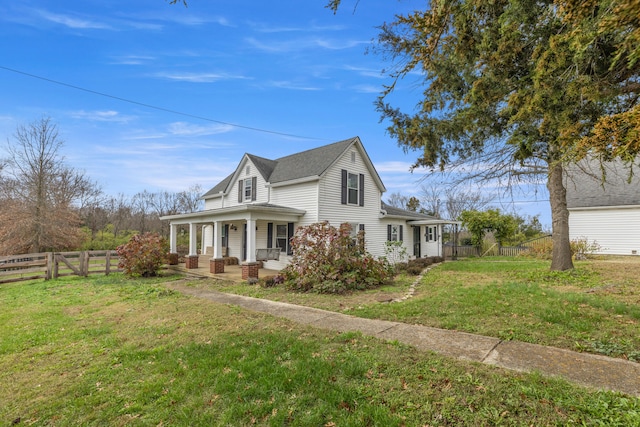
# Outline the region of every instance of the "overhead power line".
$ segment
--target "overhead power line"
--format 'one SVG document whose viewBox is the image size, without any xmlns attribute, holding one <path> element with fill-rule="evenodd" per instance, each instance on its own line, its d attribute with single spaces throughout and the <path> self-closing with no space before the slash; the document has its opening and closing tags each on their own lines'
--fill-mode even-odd
<svg viewBox="0 0 640 427">
<path fill-rule="evenodd" d="M 18 70 L 8 67 L 0 65 L 0 69 L 37 79 L 62 86 L 113 99 L 147 108 L 196 119 L 253 131 L 296 138 L 316 140 L 320 140 L 323 138 L 304 136 L 286 133 L 231 123 L 213 119 L 206 117 L 178 111 L 128 99 L 89 89 L 52 79 Z"/>
</svg>

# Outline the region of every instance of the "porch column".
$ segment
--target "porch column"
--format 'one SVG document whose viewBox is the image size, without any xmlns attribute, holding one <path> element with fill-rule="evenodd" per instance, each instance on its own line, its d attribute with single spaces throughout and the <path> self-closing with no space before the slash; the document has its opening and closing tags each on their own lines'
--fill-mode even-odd
<svg viewBox="0 0 640 427">
<path fill-rule="evenodd" d="M 247 219 L 247 257 L 246 262 L 251 263 L 256 262 L 256 221 L 252 219 Z"/>
<path fill-rule="evenodd" d="M 173 223 L 170 223 L 170 253 L 176 253 L 177 251 L 177 225 Z"/>
<path fill-rule="evenodd" d="M 212 238 L 213 252 L 213 256 L 210 260 L 210 272 L 214 274 L 219 274 L 224 273 L 224 259 L 222 256 L 221 245 L 222 247 L 221 223 L 218 221 L 214 221 L 213 226 L 213 234 Z"/>
<path fill-rule="evenodd" d="M 197 256 L 197 224 L 193 223 L 189 223 L 189 256 Z"/>
<path fill-rule="evenodd" d="M 222 223 L 219 221 L 215 221 L 213 224 L 213 258 L 216 259 L 222 258 Z"/>
</svg>

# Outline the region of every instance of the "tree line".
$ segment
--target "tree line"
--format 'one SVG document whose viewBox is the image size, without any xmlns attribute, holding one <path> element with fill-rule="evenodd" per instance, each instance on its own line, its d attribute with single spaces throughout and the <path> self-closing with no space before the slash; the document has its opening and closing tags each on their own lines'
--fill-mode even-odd
<svg viewBox="0 0 640 427">
<path fill-rule="evenodd" d="M 0 160 L 0 255 L 16 254 L 85 249 L 112 249 L 125 242 L 135 233 L 156 232 L 168 238 L 169 225 L 158 218 L 165 215 L 193 212 L 200 209 L 202 188 L 197 185 L 180 192 L 161 191 L 157 192 L 142 191 L 132 196 L 123 195 L 111 196 L 105 194 L 97 183 L 91 180 L 84 172 L 68 166 L 62 154 L 63 141 L 56 125 L 49 117 L 43 117 L 28 124 L 18 126 L 12 138 L 7 141 L 6 147 L 7 157 Z"/>
</svg>

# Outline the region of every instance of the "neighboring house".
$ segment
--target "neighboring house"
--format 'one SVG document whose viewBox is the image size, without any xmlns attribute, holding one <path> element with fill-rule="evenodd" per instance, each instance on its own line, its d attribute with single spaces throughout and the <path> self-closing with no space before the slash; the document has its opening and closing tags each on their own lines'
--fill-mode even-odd
<svg viewBox="0 0 640 427">
<path fill-rule="evenodd" d="M 597 253 L 615 255 L 640 255 L 640 179 L 637 175 L 640 166 L 637 162 L 633 170 L 636 175 L 630 175 L 630 170 L 620 161 L 607 163 L 602 165 L 598 161 L 584 162 L 576 166 L 568 168 L 566 175 L 567 203 L 569 211 L 569 225 L 570 239 L 586 238 L 590 243 L 594 241 L 602 248 Z M 602 178 L 604 170 L 605 182 Z"/>
<path fill-rule="evenodd" d="M 425 215 L 387 206 L 380 201 L 386 189 L 359 138 L 356 137 L 273 160 L 250 154 L 244 155 L 233 173 L 203 195 L 205 209 L 199 212 L 162 217 L 171 223 L 170 252 L 176 252 L 176 230 L 178 225 L 190 224 L 189 256 L 196 255 L 197 226 L 203 226 L 201 252 L 212 255 L 212 259 L 220 259 L 225 256 L 236 257 L 247 265 L 264 259 L 264 267 L 271 269 L 280 269 L 287 265 L 292 253 L 289 241 L 298 227 L 325 221 L 336 227 L 345 222 L 351 223 L 354 235 L 360 230 L 365 231 L 365 249 L 373 255 L 384 256 L 387 240 L 401 241 L 409 256 L 420 257 L 442 255 L 442 225 L 447 222 Z"/>
</svg>

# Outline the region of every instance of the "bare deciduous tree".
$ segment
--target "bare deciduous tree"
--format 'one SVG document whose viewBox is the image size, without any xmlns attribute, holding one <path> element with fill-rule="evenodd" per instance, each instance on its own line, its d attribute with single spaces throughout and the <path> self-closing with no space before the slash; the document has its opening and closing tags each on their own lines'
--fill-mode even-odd
<svg viewBox="0 0 640 427">
<path fill-rule="evenodd" d="M 409 199 L 409 197 L 401 194 L 400 192 L 394 192 L 389 195 L 386 200 L 385 203 L 390 206 L 403 209 L 406 209 L 406 206 Z"/>
<path fill-rule="evenodd" d="M 476 210 L 480 211 L 489 207 L 494 200 L 490 195 L 468 188 L 463 188 L 459 186 L 448 186 L 426 185 L 421 186 L 421 199 L 422 205 L 427 212 L 439 218 L 453 220 L 457 220 L 463 211 L 472 210 Z"/>
<path fill-rule="evenodd" d="M 0 253 L 13 253 L 38 252 L 48 249 L 63 249 L 77 247 L 81 235 L 79 231 L 80 221 L 77 204 L 86 196 L 98 192 L 96 184 L 90 181 L 84 174 L 65 165 L 61 150 L 63 143 L 56 125 L 46 116 L 27 125 L 18 126 L 13 138 L 7 145 L 6 175 L 3 179 L 2 203 L 0 207 L 0 232 L 4 237 L 0 242 Z"/>
</svg>

